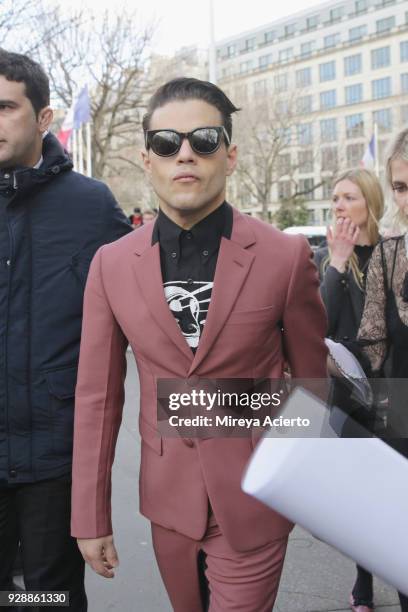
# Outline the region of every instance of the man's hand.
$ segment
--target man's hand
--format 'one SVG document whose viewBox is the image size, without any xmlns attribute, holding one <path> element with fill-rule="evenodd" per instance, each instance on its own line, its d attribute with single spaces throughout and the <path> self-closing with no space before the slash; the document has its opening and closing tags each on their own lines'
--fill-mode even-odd
<svg viewBox="0 0 408 612">
<path fill-rule="evenodd" d="M 113 569 L 119 565 L 119 561 L 113 539 L 113 535 L 92 539 L 77 539 L 78 546 L 84 559 L 96 573 L 106 578 L 114 578 L 114 573 Z"/>
</svg>

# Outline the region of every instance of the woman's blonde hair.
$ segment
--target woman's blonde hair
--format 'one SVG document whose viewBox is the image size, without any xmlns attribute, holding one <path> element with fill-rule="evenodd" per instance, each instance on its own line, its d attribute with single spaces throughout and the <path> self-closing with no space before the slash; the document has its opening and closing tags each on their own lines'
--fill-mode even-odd
<svg viewBox="0 0 408 612">
<path fill-rule="evenodd" d="M 399 132 L 392 141 L 389 147 L 385 165 L 387 185 L 390 190 L 392 190 L 392 172 L 391 163 L 396 159 L 401 159 L 408 163 L 408 128 Z M 408 227 L 408 218 L 400 209 L 397 205 L 394 197 L 387 198 L 388 203 L 384 219 L 386 225 L 392 228 L 406 230 Z"/>
<path fill-rule="evenodd" d="M 378 241 L 380 236 L 379 231 L 379 223 L 384 211 L 384 197 L 382 188 L 379 180 L 375 174 L 369 170 L 362 168 L 348 169 L 336 176 L 333 182 L 333 189 L 340 181 L 349 180 L 359 188 L 365 200 L 368 212 L 367 232 L 370 245 L 375 245 Z M 362 276 L 362 272 L 359 267 L 357 255 L 353 252 L 346 265 L 346 270 L 350 269 L 357 284 L 362 289 L 363 287 Z M 323 263 L 325 269 L 330 261 L 330 253 Z"/>
</svg>

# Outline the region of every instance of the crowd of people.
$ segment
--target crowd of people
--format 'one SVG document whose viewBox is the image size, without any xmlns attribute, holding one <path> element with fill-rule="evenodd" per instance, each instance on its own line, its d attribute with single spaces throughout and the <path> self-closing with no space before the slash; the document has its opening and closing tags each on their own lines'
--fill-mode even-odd
<svg viewBox="0 0 408 612">
<path fill-rule="evenodd" d="M 385 198 L 378 178 L 366 169 L 345 171 L 333 181 L 333 222 L 327 233 L 327 245 L 313 255 L 305 238 L 282 233 L 271 225 L 243 214 L 226 201 L 226 181 L 237 165 L 238 152 L 232 138 L 232 115 L 239 110 L 220 88 L 208 82 L 186 77 L 172 80 L 160 87 L 150 99 L 143 122 L 145 146 L 141 161 L 159 202 L 159 210 L 136 208 L 128 219 L 105 184 L 73 172 L 71 160 L 49 130 L 52 119 L 48 78 L 41 66 L 26 56 L 0 50 L 0 551 L 0 590 L 13 589 L 11 577 L 17 548 L 21 547 L 25 586 L 28 591 L 70 591 L 70 610 L 84 612 L 89 608 L 84 583 L 84 560 L 101 576 L 113 579 L 118 562 L 111 517 L 111 471 L 123 409 L 127 345 L 131 345 L 138 367 L 141 388 L 140 415 L 141 450 L 140 511 L 151 522 L 153 546 L 163 581 L 175 612 L 271 612 L 275 602 L 292 522 L 242 492 L 240 484 L 244 469 L 258 440 L 257 436 L 194 439 L 162 436 L 157 423 L 157 384 L 160 379 L 176 379 L 195 389 L 202 379 L 281 379 L 287 370 L 294 379 L 327 379 L 326 335 L 346 346 L 357 356 L 368 376 L 382 376 L 386 363 L 390 377 L 405 381 L 408 367 L 408 129 L 398 135 L 385 162 L 388 187 L 392 193 L 385 232 L 381 227 Z M 406 393 L 391 388 L 385 442 L 408 457 Z M 356 582 L 351 590 L 350 605 L 355 612 L 374 610 L 372 575 L 358 565 Z M 408 612 L 408 597 L 400 592 L 401 611 Z M 352 416 L 370 427 L 354 405 Z"/>
</svg>

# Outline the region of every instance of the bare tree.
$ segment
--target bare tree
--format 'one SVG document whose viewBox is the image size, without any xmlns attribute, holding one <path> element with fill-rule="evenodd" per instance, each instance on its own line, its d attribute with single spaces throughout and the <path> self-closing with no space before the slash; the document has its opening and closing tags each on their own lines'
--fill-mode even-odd
<svg viewBox="0 0 408 612">
<path fill-rule="evenodd" d="M 307 118 L 300 111 L 298 102 L 304 92 L 292 90 L 280 93 L 276 92 L 272 95 L 263 95 L 251 100 L 239 114 L 236 120 L 234 131 L 239 148 L 239 160 L 235 180 L 235 191 L 246 194 L 261 207 L 262 218 L 267 222 L 270 218 L 270 207 L 273 201 L 279 201 L 284 209 L 280 212 L 286 217 L 288 208 L 293 207 L 293 214 L 299 214 L 303 219 L 305 209 L 304 202 L 321 184 L 301 177 L 302 173 L 314 174 L 314 164 L 317 153 L 302 130 L 308 128 Z"/>
<path fill-rule="evenodd" d="M 272 96 L 263 95 L 254 100 L 249 104 L 238 114 L 234 128 L 239 149 L 239 160 L 236 175 L 236 188 L 250 195 L 253 200 L 262 206 L 262 219 L 268 220 L 273 188 L 285 174 L 290 182 L 297 165 L 291 154 L 293 147 L 293 137 L 294 127 L 298 120 L 296 109 L 296 94 L 292 92 L 284 95 L 277 93 Z"/>
<path fill-rule="evenodd" d="M 126 164 L 139 168 L 135 159 L 136 134 L 139 130 L 145 98 L 150 89 L 146 77 L 146 64 L 148 60 L 153 29 L 152 24 L 141 29 L 136 15 L 125 10 L 115 14 L 107 11 L 101 16 L 88 12 L 71 15 L 70 26 L 62 31 L 60 36 L 47 38 L 35 54 L 49 74 L 54 95 L 63 107 L 69 107 L 80 85 L 87 83 L 91 94 L 91 109 L 93 129 L 92 151 L 94 173 L 95 177 L 104 177 L 117 171 L 117 167 Z M 41 30 L 60 27 L 63 20 L 60 11 L 56 8 L 49 17 L 48 23 L 45 27 L 40 16 L 36 19 L 36 27 Z"/>
<path fill-rule="evenodd" d="M 71 28 L 74 22 L 81 23 L 82 19 L 82 13 L 61 15 L 58 8 L 44 3 L 40 0 L 0 0 L 0 46 L 7 49 L 32 55 L 46 43 L 51 40 L 58 37 Z M 42 24 L 38 29 L 37 24 Z"/>
</svg>

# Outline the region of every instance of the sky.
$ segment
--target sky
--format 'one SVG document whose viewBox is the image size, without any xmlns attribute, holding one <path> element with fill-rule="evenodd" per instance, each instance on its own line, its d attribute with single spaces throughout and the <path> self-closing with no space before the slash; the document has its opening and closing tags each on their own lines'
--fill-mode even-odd
<svg viewBox="0 0 408 612">
<path fill-rule="evenodd" d="M 209 15 L 210 0 L 137 0 L 116 0 L 113 4 L 117 7 L 126 6 L 132 9 L 136 7 L 142 21 L 149 21 L 153 19 L 158 24 L 155 37 L 155 50 L 159 53 L 170 55 L 183 46 L 194 45 L 204 48 L 208 47 L 210 38 Z M 322 0 L 286 0 L 282 2 L 273 2 L 269 0 L 213 0 L 214 10 L 215 40 L 217 41 L 255 27 L 264 25 L 278 19 L 287 17 L 296 12 L 310 8 L 322 2 Z M 67 4 L 78 7 L 86 5 L 99 10 L 104 7 L 112 7 L 112 0 L 72 0 Z M 57 1 L 62 4 L 62 0 Z"/>
</svg>

